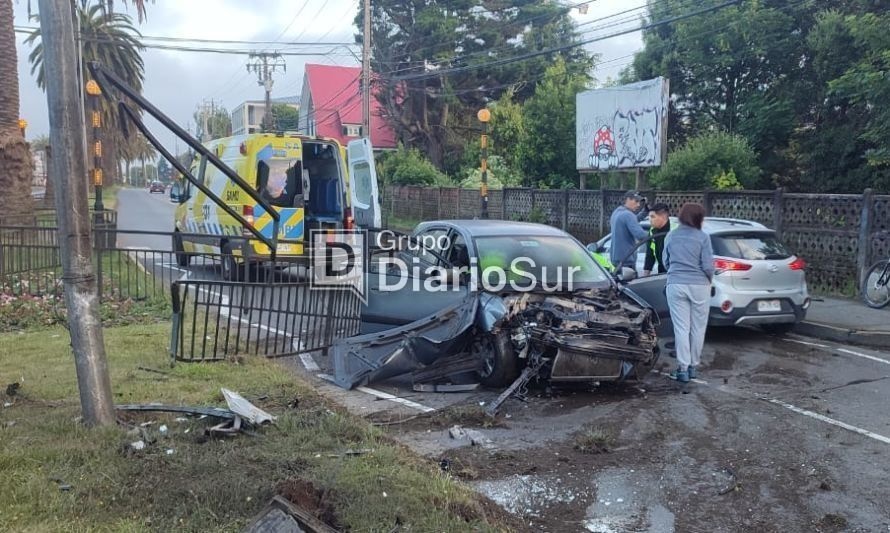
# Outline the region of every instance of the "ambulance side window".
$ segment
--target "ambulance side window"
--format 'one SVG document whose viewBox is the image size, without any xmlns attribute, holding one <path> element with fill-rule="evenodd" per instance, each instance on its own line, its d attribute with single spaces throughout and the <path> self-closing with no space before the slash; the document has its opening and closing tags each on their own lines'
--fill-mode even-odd
<svg viewBox="0 0 890 533">
<path fill-rule="evenodd" d="M 302 165 L 299 160 L 273 159 L 258 162 L 257 173 L 257 183 L 260 194 L 273 205 L 281 207 L 293 207 L 295 196 L 302 195 Z"/>
</svg>

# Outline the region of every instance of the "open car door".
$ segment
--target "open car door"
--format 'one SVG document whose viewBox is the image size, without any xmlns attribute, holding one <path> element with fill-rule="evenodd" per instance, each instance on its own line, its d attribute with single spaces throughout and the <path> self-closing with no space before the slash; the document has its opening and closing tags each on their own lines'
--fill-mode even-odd
<svg viewBox="0 0 890 533">
<path fill-rule="evenodd" d="M 382 215 L 380 207 L 378 185 L 372 147 L 369 139 L 364 138 L 351 141 L 347 145 L 349 176 L 351 181 L 349 189 L 352 212 L 356 225 L 362 228 L 382 228 Z"/>
</svg>

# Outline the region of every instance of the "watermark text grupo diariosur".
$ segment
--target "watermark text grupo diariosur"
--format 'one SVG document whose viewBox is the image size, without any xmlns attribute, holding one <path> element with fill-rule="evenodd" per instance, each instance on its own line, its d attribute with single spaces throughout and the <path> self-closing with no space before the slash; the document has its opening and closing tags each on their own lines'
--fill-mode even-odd
<svg viewBox="0 0 890 533">
<path fill-rule="evenodd" d="M 379 292 L 393 292 L 407 290 L 418 292 L 442 292 L 463 290 L 468 287 L 471 291 L 500 292 L 506 290 L 517 292 L 539 291 L 550 292 L 572 290 L 575 277 L 582 270 L 580 266 L 564 265 L 538 265 L 533 258 L 521 256 L 496 264 L 483 264 L 475 257 L 465 258 L 465 264 L 455 265 L 445 256 L 451 248 L 451 239 L 446 235 L 426 235 L 412 238 L 386 231 L 377 234 L 375 242 L 375 256 L 370 258 L 367 233 L 357 230 L 326 230 L 312 232 L 311 282 L 313 288 L 353 290 L 364 300 L 366 296 L 366 284 L 370 283 Z"/>
</svg>

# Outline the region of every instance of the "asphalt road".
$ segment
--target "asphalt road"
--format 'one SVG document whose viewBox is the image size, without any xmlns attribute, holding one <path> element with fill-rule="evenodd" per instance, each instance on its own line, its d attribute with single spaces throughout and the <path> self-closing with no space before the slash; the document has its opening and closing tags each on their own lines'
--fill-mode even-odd
<svg viewBox="0 0 890 533">
<path fill-rule="evenodd" d="M 177 204 L 170 202 L 168 194 L 150 194 L 147 189 L 137 188 L 121 188 L 118 193 L 118 230 L 156 231 L 161 232 L 172 232 L 174 228 L 174 216 Z M 166 236 L 132 235 L 121 233 L 118 237 L 118 246 L 123 247 L 171 251 L 171 239 Z"/>
<path fill-rule="evenodd" d="M 683 388 L 665 376 L 676 361 L 665 357 L 641 384 L 585 389 L 533 389 L 527 401 L 508 400 L 493 428 L 471 412 L 493 400 L 499 391 L 480 390 L 453 394 L 413 392 L 406 380 L 393 380 L 346 392 L 330 383 L 331 361 L 317 354 L 288 359 L 287 364 L 314 382 L 319 390 L 357 413 L 384 425 L 392 436 L 435 461 L 447 460 L 450 470 L 526 521 L 532 531 L 886 531 L 890 528 L 890 395 L 890 354 L 791 335 L 777 338 L 753 329 L 729 328 L 709 330 L 700 379 Z M 139 190 L 121 190 L 119 198 L 119 228 L 170 231 L 174 206 L 164 197 Z M 591 430 L 608 433 L 609 442 L 601 453 L 578 451 L 579 434 Z M 467 439 L 452 439 L 447 430 L 454 424 L 478 428 L 491 443 L 470 447 Z M 236 316 L 262 335 L 279 323 L 261 312 Z M 118 239 L 128 246 L 169 248 L 169 242 L 139 235 Z M 213 275 L 213 268 L 179 272 L 179 276 Z"/>
</svg>

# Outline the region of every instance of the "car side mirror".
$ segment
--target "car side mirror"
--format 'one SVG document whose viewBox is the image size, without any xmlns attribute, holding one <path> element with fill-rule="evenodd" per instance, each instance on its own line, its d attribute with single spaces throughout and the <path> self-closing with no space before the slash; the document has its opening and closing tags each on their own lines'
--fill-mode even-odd
<svg viewBox="0 0 890 533">
<path fill-rule="evenodd" d="M 616 274 L 617 279 L 622 282 L 628 282 L 633 280 L 637 278 L 637 274 L 635 269 L 628 267 L 621 267 Z"/>
<path fill-rule="evenodd" d="M 600 245 L 595 242 L 591 243 L 589 243 L 586 247 L 589 252 L 594 253 L 605 253 L 606 251 L 605 247 L 602 245 Z"/>
</svg>

